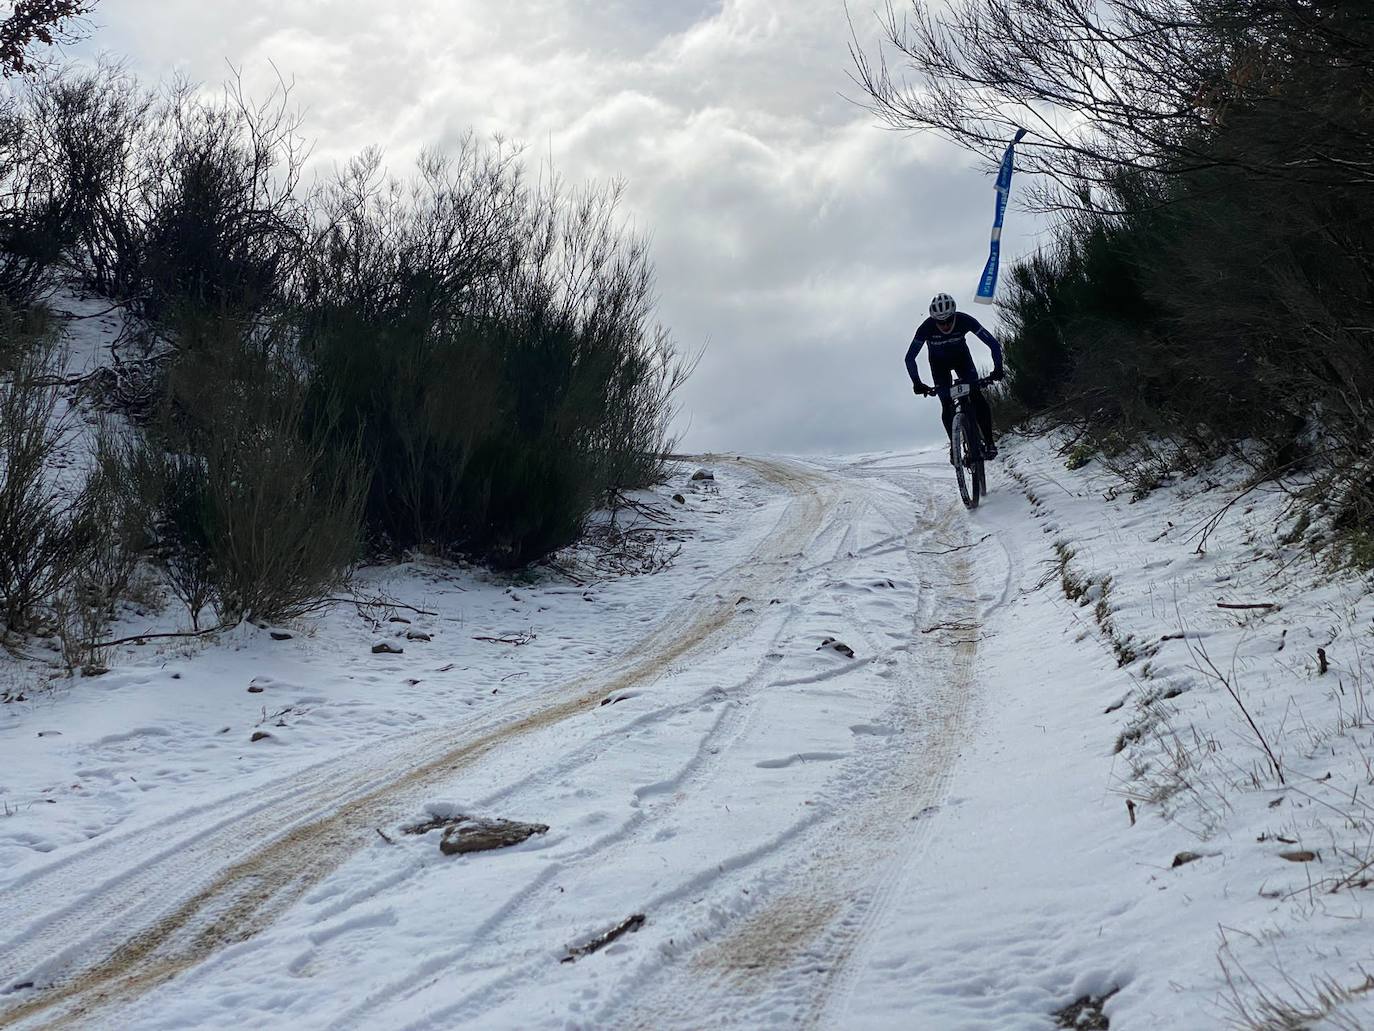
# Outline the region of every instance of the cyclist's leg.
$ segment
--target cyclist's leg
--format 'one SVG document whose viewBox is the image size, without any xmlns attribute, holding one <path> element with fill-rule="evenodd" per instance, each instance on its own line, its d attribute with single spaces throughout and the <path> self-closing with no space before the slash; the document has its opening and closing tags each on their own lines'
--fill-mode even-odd
<svg viewBox="0 0 1374 1031">
<path fill-rule="evenodd" d="M 932 381 L 937 390 L 942 409 L 941 414 L 942 422 L 952 446 L 952 430 L 955 411 L 954 405 L 949 395 L 949 391 L 952 381 L 952 370 L 947 362 L 941 360 L 932 354 L 931 359 L 931 369 Z M 952 450 L 951 461 L 953 461 Z"/>
<path fill-rule="evenodd" d="M 934 387 L 939 391 L 938 395 L 942 406 L 942 419 L 947 435 L 952 438 L 952 424 L 954 413 L 954 407 L 949 395 L 949 389 L 952 383 L 952 376 L 953 370 L 947 362 L 932 354 L 930 359 L 932 380 Z"/>
<path fill-rule="evenodd" d="M 975 388 L 971 396 L 975 415 L 984 441 L 988 448 L 995 452 L 995 445 L 990 405 L 982 391 Z"/>
</svg>

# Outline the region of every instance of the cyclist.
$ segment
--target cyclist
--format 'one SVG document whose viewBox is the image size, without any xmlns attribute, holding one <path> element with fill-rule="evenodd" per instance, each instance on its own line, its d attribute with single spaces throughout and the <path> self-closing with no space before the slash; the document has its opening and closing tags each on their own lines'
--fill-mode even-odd
<svg viewBox="0 0 1374 1031">
<path fill-rule="evenodd" d="M 965 337 L 972 331 L 992 353 L 994 367 L 990 378 L 997 381 L 1005 377 L 1001 344 L 975 318 L 958 310 L 953 296 L 941 292 L 931 302 L 927 319 L 918 328 L 906 353 L 905 362 L 915 393 L 923 396 L 938 395 L 942 404 L 942 420 L 947 433 L 951 438 L 954 407 L 949 395 L 953 373 L 971 386 L 970 400 L 984 440 L 984 458 L 993 459 L 998 454 L 993 437 L 991 409 L 978 384 L 978 374 Z M 928 358 L 934 386 L 927 386 L 922 380 L 915 360 L 924 346 L 929 348 Z"/>
</svg>

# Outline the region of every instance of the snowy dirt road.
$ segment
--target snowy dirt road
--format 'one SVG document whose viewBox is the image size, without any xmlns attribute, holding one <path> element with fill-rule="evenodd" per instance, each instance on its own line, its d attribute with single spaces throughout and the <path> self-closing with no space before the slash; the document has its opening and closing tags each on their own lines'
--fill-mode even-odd
<svg viewBox="0 0 1374 1031">
<path fill-rule="evenodd" d="M 584 674 L 464 719 L 374 741 L 239 793 L 198 796 L 148 824 L 107 834 L 12 879 L 0 900 L 0 1027 L 211 1027 L 230 1023 L 300 1027 L 756 1026 L 761 1023 L 826 1024 L 827 1007 L 848 990 L 852 957 L 921 853 L 978 700 L 979 646 L 1022 575 L 1015 547 L 989 543 L 957 502 L 946 467 L 907 459 L 838 462 L 720 461 L 721 478 L 738 480 L 756 502 L 732 515 L 735 537 L 751 543 L 667 603 L 648 635 Z M 439 854 L 436 833 L 407 837 L 400 830 L 418 816 L 455 810 L 548 823 L 551 832 L 500 853 L 454 858 Z M 644 926 L 596 953 L 565 962 L 579 945 L 641 913 Z M 821 643 L 832 637 L 854 650 L 853 658 Z"/>
</svg>

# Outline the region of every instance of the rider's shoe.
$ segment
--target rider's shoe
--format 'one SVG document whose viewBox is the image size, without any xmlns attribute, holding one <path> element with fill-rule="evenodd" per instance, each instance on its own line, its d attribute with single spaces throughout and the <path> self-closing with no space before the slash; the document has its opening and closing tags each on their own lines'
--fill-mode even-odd
<svg viewBox="0 0 1374 1031">
<path fill-rule="evenodd" d="M 999 452 L 995 444 L 985 444 L 983 451 L 983 457 L 987 460 L 992 460 L 997 458 Z"/>
</svg>

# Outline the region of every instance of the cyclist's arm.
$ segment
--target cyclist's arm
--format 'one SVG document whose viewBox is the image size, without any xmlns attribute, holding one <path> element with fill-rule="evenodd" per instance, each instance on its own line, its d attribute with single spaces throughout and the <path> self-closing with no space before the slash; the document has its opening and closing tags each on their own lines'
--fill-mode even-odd
<svg viewBox="0 0 1374 1031">
<path fill-rule="evenodd" d="M 999 341 L 975 319 L 971 316 L 967 316 L 970 324 L 968 328 L 987 346 L 992 355 L 995 373 L 1003 369 L 1003 352 Z"/>
<path fill-rule="evenodd" d="M 922 331 L 923 327 L 918 329 L 912 340 L 905 357 L 905 364 L 913 385 L 918 385 L 922 382 L 917 364 L 917 357 L 925 345 L 926 339 Z"/>
</svg>

